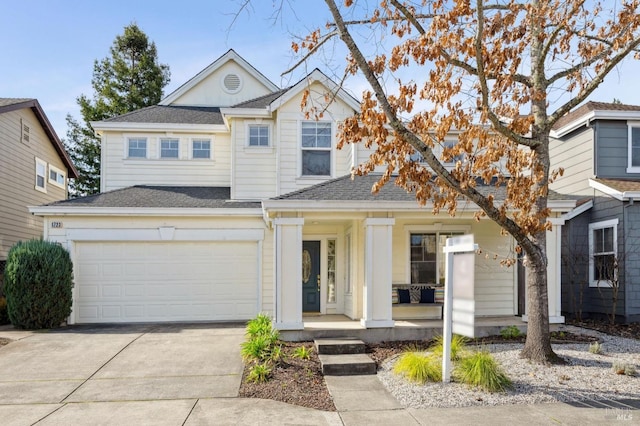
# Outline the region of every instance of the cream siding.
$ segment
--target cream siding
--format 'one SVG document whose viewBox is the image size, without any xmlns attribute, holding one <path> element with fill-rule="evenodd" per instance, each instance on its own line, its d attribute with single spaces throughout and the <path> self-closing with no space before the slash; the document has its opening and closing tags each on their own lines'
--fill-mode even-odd
<svg viewBox="0 0 640 426">
<path fill-rule="evenodd" d="M 277 140 L 275 128 L 275 121 L 270 120 L 236 119 L 232 121 L 233 133 L 233 159 L 234 167 L 232 167 L 233 178 L 232 195 L 233 199 L 262 199 L 274 197 L 276 193 L 277 162 L 276 160 Z M 269 125 L 269 147 L 250 147 L 248 140 L 248 126 L 253 124 Z"/>
<path fill-rule="evenodd" d="M 135 185 L 172 185 L 195 186 L 229 186 L 231 169 L 230 135 L 226 134 L 176 134 L 148 133 L 125 133 L 105 132 L 102 138 L 103 154 L 103 163 L 101 188 L 103 192 Z M 147 159 L 127 159 L 127 142 L 129 137 L 145 137 L 147 141 Z M 161 159 L 159 146 L 161 138 L 178 138 L 180 142 L 180 155 L 178 160 Z M 191 159 L 191 142 L 193 138 L 205 138 L 211 140 L 212 159 Z"/>
<path fill-rule="evenodd" d="M 551 139 L 550 144 L 550 153 L 551 169 L 564 168 L 563 176 L 558 178 L 555 182 L 550 185 L 550 189 L 562 194 L 575 195 L 584 195 L 588 196 L 593 195 L 593 189 L 589 187 L 588 179 L 594 177 L 593 162 L 594 154 L 593 129 L 588 128 L 573 133 L 560 140 L 555 139 Z"/>
<path fill-rule="evenodd" d="M 67 180 L 68 171 L 31 109 L 23 109 L 0 114 L 0 179 L 3 183 L 0 187 L 0 259 L 4 260 L 9 249 L 18 241 L 41 237 L 43 232 L 42 218 L 29 214 L 27 207 L 44 204 L 63 199 L 67 196 L 66 185 L 63 189 L 48 181 L 49 165 L 64 172 Z M 47 164 L 46 175 L 46 193 L 35 190 L 35 166 L 36 157 Z M 30 127 L 30 143 L 22 143 L 21 138 L 21 120 Z"/>
<path fill-rule="evenodd" d="M 216 70 L 173 102 L 172 105 L 210 106 L 223 107 L 230 106 L 271 93 L 271 91 L 243 68 L 234 61 L 231 60 L 221 66 Z M 224 88 L 223 80 L 227 74 L 234 74 L 240 77 L 241 85 L 237 93 L 228 93 Z"/>
</svg>

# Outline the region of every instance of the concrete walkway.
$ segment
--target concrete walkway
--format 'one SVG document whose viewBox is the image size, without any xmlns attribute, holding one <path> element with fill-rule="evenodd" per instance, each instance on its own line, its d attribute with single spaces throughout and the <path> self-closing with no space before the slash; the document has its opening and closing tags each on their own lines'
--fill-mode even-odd
<svg viewBox="0 0 640 426">
<path fill-rule="evenodd" d="M 0 424 L 5 425 L 234 425 L 277 425 L 286 424 L 309 425 L 528 425 L 571 425 L 624 423 L 640 425 L 640 410 L 574 407 L 566 404 L 551 404 L 439 409 L 403 409 L 374 376 L 325 377 L 338 412 L 325 412 L 267 400 L 237 398 L 243 368 L 239 353 L 244 334 L 243 326 L 208 325 L 160 325 L 77 327 L 39 333 L 18 331 L 8 327 L 0 327 L 0 335 L 17 341 L 0 349 Z"/>
</svg>

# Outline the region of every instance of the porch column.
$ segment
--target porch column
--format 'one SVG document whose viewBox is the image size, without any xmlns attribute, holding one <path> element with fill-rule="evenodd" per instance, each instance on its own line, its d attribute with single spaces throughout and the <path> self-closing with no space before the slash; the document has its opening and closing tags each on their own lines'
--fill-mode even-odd
<svg viewBox="0 0 640 426">
<path fill-rule="evenodd" d="M 547 271 L 548 277 L 549 323 L 564 323 L 566 319 L 562 316 L 561 309 L 561 266 L 562 262 L 561 257 L 562 227 L 566 220 L 559 218 L 548 218 L 549 221 L 552 225 L 552 230 L 547 232 L 547 247 L 548 267 Z"/>
<path fill-rule="evenodd" d="M 392 280 L 392 228 L 396 220 L 392 218 L 369 218 L 364 221 L 365 229 L 365 266 L 363 300 L 363 316 L 360 323 L 366 328 L 393 327 L 391 298 Z"/>
<path fill-rule="evenodd" d="M 275 293 L 275 327 L 280 330 L 300 330 L 304 329 L 302 318 L 302 227 L 304 223 L 304 218 L 276 218 L 274 222 L 275 228 Z"/>
</svg>

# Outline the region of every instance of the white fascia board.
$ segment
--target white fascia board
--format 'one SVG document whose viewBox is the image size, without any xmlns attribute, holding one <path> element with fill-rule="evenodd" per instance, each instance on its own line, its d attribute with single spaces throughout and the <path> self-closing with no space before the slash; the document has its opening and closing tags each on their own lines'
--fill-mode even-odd
<svg viewBox="0 0 640 426">
<path fill-rule="evenodd" d="M 234 117 L 246 117 L 250 118 L 254 117 L 263 118 L 271 118 L 272 115 L 268 108 L 220 108 L 220 112 L 221 112 L 223 116 Z"/>
<path fill-rule="evenodd" d="M 337 91 L 337 97 L 339 98 L 348 105 L 355 111 L 360 111 L 360 102 L 340 87 L 332 80 L 320 71 L 316 69 L 282 95 L 270 104 L 270 110 L 275 111 L 282 105 L 286 103 L 306 88 L 315 82 L 318 82 L 326 87 L 333 92 Z"/>
<path fill-rule="evenodd" d="M 589 179 L 589 185 L 593 188 L 620 201 L 626 201 L 632 199 L 640 199 L 640 191 L 626 191 L 622 192 L 596 181 L 592 179 Z"/>
<path fill-rule="evenodd" d="M 577 201 L 575 200 L 547 200 L 547 206 L 551 211 L 558 212 L 566 212 L 571 210 L 575 208 Z"/>
<path fill-rule="evenodd" d="M 562 215 L 561 218 L 566 221 L 570 220 L 585 212 L 593 207 L 593 200 L 588 200 L 590 201 L 586 202 L 572 210 Z"/>
<path fill-rule="evenodd" d="M 133 208 L 99 207 L 43 206 L 29 206 L 29 212 L 37 216 L 187 216 L 191 217 L 198 216 L 241 216 L 262 217 L 262 209 L 258 208 Z"/>
<path fill-rule="evenodd" d="M 550 131 L 550 136 L 554 138 L 560 138 L 569 133 L 585 125 L 594 120 L 640 120 L 640 111 L 623 111 L 601 110 L 594 110 L 596 111 L 591 111 L 575 120 L 556 130 Z"/>
<path fill-rule="evenodd" d="M 226 63 L 231 60 L 235 62 L 242 68 L 263 84 L 267 88 L 274 92 L 280 89 L 255 68 L 234 51 L 231 49 L 185 83 L 173 92 L 160 101 L 158 105 L 171 105 L 174 101 L 194 87 Z"/>
<path fill-rule="evenodd" d="M 165 132 L 170 131 L 183 132 L 216 133 L 227 133 L 229 130 L 227 126 L 223 124 L 191 124 L 169 123 L 144 123 L 122 122 L 89 122 L 97 133 L 104 131 L 126 131 L 131 132 L 136 131 L 151 132 L 149 131 Z"/>
</svg>

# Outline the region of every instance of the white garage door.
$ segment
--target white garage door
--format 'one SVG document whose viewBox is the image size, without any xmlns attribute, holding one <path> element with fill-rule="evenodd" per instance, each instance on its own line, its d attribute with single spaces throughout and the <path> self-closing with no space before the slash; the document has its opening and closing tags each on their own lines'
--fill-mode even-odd
<svg viewBox="0 0 640 426">
<path fill-rule="evenodd" d="M 258 244 L 254 242 L 82 242 L 76 245 L 75 277 L 76 281 L 75 319 L 77 323 L 133 322 L 230 320 L 246 320 L 256 315 L 258 294 Z"/>
</svg>

